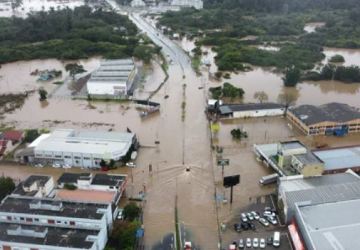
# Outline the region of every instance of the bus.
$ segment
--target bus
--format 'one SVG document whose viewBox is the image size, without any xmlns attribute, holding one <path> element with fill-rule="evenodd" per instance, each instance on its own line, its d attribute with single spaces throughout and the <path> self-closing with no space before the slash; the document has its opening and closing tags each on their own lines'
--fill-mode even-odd
<svg viewBox="0 0 360 250">
<path fill-rule="evenodd" d="M 264 185 L 274 183 L 276 182 L 279 175 L 276 173 L 273 174 L 261 177 L 260 182 L 259 180 L 260 184 Z"/>
</svg>

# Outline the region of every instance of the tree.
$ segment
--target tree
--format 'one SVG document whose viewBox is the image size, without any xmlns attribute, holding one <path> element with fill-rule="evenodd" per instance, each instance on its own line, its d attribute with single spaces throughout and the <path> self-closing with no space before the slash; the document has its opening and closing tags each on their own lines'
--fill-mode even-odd
<svg viewBox="0 0 360 250">
<path fill-rule="evenodd" d="M 258 91 L 254 93 L 254 98 L 258 100 L 260 103 L 264 103 L 263 102 L 268 100 L 268 95 L 263 91 Z"/>
<path fill-rule="evenodd" d="M 65 69 L 73 79 L 75 79 L 75 75 L 78 74 L 86 72 L 86 71 L 83 67 L 83 65 L 80 65 L 76 63 L 67 64 L 65 65 Z"/>
<path fill-rule="evenodd" d="M 297 67 L 293 66 L 286 70 L 285 75 L 283 78 L 284 85 L 287 87 L 292 87 L 296 86 L 296 85 L 299 81 L 301 76 L 301 72 Z"/>
<path fill-rule="evenodd" d="M 0 179 L 0 200 L 3 200 L 8 194 L 12 193 L 15 188 L 15 183 L 14 183 L 12 178 L 8 177 L 1 176 Z"/>
<path fill-rule="evenodd" d="M 109 246 L 114 248 L 115 249 L 119 249 L 128 250 L 134 249 L 134 246 L 136 242 L 136 232 L 140 225 L 138 221 L 131 221 L 133 222 L 125 221 L 116 221 L 114 224 L 112 232 L 109 238 Z"/>
<path fill-rule="evenodd" d="M 288 92 L 284 92 L 284 93 L 279 94 L 278 98 L 278 102 L 285 106 L 286 112 L 288 108 L 288 107 L 295 104 L 296 100 L 297 100 L 297 96 L 293 93 Z"/>
<path fill-rule="evenodd" d="M 107 165 L 106 161 L 103 159 L 101 159 L 100 164 L 99 162 L 100 167 L 106 167 Z"/>
<path fill-rule="evenodd" d="M 140 216 L 141 208 L 137 206 L 137 205 L 135 202 L 131 202 L 124 207 L 124 211 L 123 212 L 125 220 L 133 221 L 134 220 Z"/>
<path fill-rule="evenodd" d="M 114 169 L 115 167 L 115 162 L 112 158 L 109 162 L 109 166 L 108 164 L 109 168 L 110 169 Z"/>
<path fill-rule="evenodd" d="M 40 135 L 37 129 L 29 129 L 31 130 L 27 130 L 25 134 L 24 142 L 29 143 L 33 142 L 34 140 L 40 136 Z"/>
<path fill-rule="evenodd" d="M 40 96 L 39 100 L 41 101 L 45 101 L 47 98 L 47 94 L 48 94 L 46 90 L 44 88 L 40 88 L 38 91 L 38 92 Z"/>
<path fill-rule="evenodd" d="M 345 60 L 343 56 L 338 54 L 337 54 L 333 56 L 329 59 L 329 62 L 334 63 L 341 63 L 345 62 Z"/>
</svg>

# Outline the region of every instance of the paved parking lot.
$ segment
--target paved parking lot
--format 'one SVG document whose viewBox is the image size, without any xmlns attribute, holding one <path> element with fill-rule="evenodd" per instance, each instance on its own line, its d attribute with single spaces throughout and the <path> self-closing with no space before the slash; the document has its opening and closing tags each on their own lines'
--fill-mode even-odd
<svg viewBox="0 0 360 250">
<path fill-rule="evenodd" d="M 266 245 L 266 249 L 274 249 L 287 250 L 292 249 L 291 244 L 288 237 L 287 229 L 285 226 L 277 225 L 270 225 L 266 227 L 261 224 L 256 220 L 251 221 L 255 226 L 255 230 L 241 230 L 241 232 L 236 232 L 234 229 L 234 223 L 241 223 L 240 215 L 242 212 L 246 213 L 251 211 L 255 211 L 262 215 L 265 207 L 274 207 L 270 198 L 270 196 L 262 196 L 260 197 L 255 197 L 253 202 L 245 207 L 241 208 L 237 214 L 231 221 L 227 223 L 227 228 L 223 234 L 223 241 L 225 246 L 229 246 L 233 241 L 239 242 L 239 239 L 243 239 L 245 243 L 246 238 L 250 238 L 252 241 L 255 237 L 259 239 L 264 238 L 266 242 L 268 237 L 273 237 L 275 231 L 280 232 L 281 236 L 280 240 L 281 246 L 276 248 L 271 245 Z"/>
</svg>

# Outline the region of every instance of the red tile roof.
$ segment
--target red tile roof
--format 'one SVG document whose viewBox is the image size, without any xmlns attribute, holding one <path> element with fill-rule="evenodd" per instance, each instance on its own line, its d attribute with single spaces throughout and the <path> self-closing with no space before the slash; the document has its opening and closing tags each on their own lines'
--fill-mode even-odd
<svg viewBox="0 0 360 250">
<path fill-rule="evenodd" d="M 3 132 L 3 138 L 4 140 L 15 141 L 19 141 L 21 140 L 23 136 L 23 132 L 22 131 L 10 130 L 11 131 L 7 131 Z"/>
</svg>

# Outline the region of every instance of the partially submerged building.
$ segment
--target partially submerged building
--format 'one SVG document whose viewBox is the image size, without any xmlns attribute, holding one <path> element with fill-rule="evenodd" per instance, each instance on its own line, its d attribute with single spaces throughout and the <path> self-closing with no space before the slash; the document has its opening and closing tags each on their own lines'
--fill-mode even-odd
<svg viewBox="0 0 360 250">
<path fill-rule="evenodd" d="M 349 169 L 353 170 L 355 172 L 360 172 L 360 146 L 358 145 L 356 146 L 351 146 L 323 149 L 313 150 L 312 153 L 317 156 L 320 160 L 324 162 L 324 174 L 328 174 L 339 173 L 344 172 Z"/>
<path fill-rule="evenodd" d="M 288 223 L 295 217 L 296 204 L 320 204 L 328 202 L 334 202 L 355 199 L 360 199 L 360 180 L 359 176 L 350 170 L 344 173 L 303 178 L 303 176 L 280 177 L 278 181 L 278 205 L 282 210 L 285 222 Z"/>
<path fill-rule="evenodd" d="M 299 175 L 308 176 L 314 176 L 321 175 L 324 170 L 324 163 L 315 155 L 310 151 L 300 141 L 294 140 L 292 141 L 286 141 L 272 144 L 254 145 L 254 150 L 258 160 L 262 162 L 269 167 L 271 167 L 281 176 Z"/>
<path fill-rule="evenodd" d="M 352 200 L 336 201 L 318 204 L 297 204 L 295 207 L 295 219 L 289 227 L 290 237 L 293 243 L 294 249 L 322 250 L 320 249 L 360 249 L 360 242 L 358 238 L 360 234 L 360 215 L 357 211 L 360 206 L 360 199 L 350 199 Z"/>
<path fill-rule="evenodd" d="M 255 117 L 278 116 L 283 116 L 285 113 L 285 106 L 275 103 L 249 103 L 247 104 L 229 104 L 219 105 L 218 110 L 220 117 L 227 118 L 243 118 Z"/>
<path fill-rule="evenodd" d="M 127 96 L 132 94 L 132 89 L 137 73 L 137 69 L 132 59 L 120 59 L 118 60 L 109 60 L 103 61 L 98 69 L 92 73 L 90 78 L 87 83 L 87 89 L 88 93 L 91 98 L 100 98 L 119 99 L 126 98 Z"/>
<path fill-rule="evenodd" d="M 102 159 L 109 160 L 120 161 L 124 159 L 137 145 L 136 135 L 132 133 L 110 132 L 86 131 L 79 131 L 71 129 L 59 129 L 47 134 L 43 134 L 30 144 L 28 148 L 23 152 L 18 152 L 16 156 L 21 161 L 27 163 L 58 164 L 78 167 L 93 168 L 100 168 L 100 163 Z"/>
<path fill-rule="evenodd" d="M 307 135 L 329 135 L 342 136 L 347 134 L 360 132 L 360 114 L 359 110 L 346 104 L 338 103 L 332 103 L 326 104 L 319 106 L 307 105 L 303 105 L 296 107 L 290 107 L 287 112 L 287 119 L 297 128 Z"/>
</svg>

